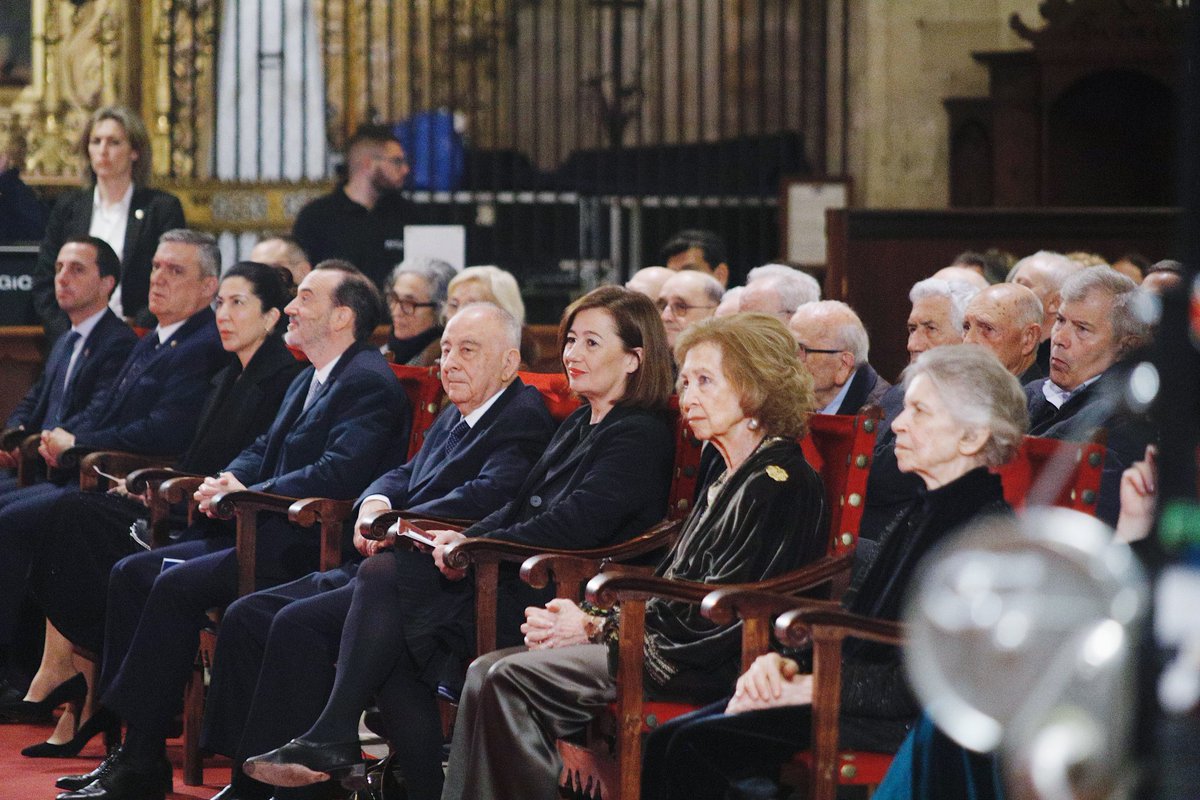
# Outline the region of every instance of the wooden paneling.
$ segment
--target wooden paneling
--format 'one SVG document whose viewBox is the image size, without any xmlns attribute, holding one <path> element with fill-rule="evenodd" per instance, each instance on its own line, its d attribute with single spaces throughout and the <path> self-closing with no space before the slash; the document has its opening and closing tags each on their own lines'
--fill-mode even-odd
<svg viewBox="0 0 1200 800">
<path fill-rule="evenodd" d="M 44 359 L 42 350 L 44 335 L 41 326 L 15 326 L 11 327 L 0 327 L 0 424 L 8 417 L 40 373 Z"/>
</svg>

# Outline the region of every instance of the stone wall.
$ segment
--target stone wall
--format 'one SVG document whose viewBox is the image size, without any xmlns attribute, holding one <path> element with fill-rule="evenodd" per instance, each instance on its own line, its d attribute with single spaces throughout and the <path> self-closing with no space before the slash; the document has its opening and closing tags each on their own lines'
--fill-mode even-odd
<svg viewBox="0 0 1200 800">
<path fill-rule="evenodd" d="M 945 98 L 987 95 L 987 71 L 970 56 L 973 51 L 1015 49 L 1027 46 L 1009 27 L 1008 20 L 1014 11 L 1035 28 L 1040 22 L 1037 0 L 850 0 L 850 89 L 848 171 L 854 182 L 855 205 L 879 208 L 940 208 L 948 204 L 948 151 L 947 118 L 942 103 Z"/>
</svg>

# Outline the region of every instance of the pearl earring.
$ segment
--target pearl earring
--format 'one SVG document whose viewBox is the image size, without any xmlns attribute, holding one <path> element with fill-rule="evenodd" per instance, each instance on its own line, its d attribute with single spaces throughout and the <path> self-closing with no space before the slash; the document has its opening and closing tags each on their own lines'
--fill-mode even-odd
<svg viewBox="0 0 1200 800">
<path fill-rule="evenodd" d="M 755 418 L 751 418 L 748 423 L 748 427 L 751 431 L 755 431 L 759 429 L 760 425 L 759 420 Z"/>
</svg>

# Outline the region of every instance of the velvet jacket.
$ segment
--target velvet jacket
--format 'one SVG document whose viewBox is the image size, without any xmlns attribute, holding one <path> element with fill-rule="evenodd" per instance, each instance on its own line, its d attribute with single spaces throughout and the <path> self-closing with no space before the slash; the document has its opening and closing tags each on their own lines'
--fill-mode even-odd
<svg viewBox="0 0 1200 800">
<path fill-rule="evenodd" d="M 805 460 L 801 447 L 794 440 L 774 439 L 763 444 L 722 484 L 716 484 L 711 505 L 705 490 L 686 521 L 682 533 L 656 573 L 664 577 L 718 584 L 760 581 L 815 561 L 826 553 L 830 515 L 820 477 Z M 717 626 L 702 616 L 694 604 L 654 598 L 646 603 L 646 670 L 657 688 L 667 690 L 680 673 L 693 673 L 683 679 L 693 700 L 701 683 L 710 684 L 712 697 L 722 696 L 737 677 L 740 665 L 740 625 Z"/>
</svg>

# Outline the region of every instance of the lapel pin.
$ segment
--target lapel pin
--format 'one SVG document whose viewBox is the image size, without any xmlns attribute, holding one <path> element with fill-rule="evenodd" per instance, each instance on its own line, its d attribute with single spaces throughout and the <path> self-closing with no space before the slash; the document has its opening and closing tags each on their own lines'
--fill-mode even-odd
<svg viewBox="0 0 1200 800">
<path fill-rule="evenodd" d="M 172 348 L 176 347 L 178 342 L 177 341 L 172 339 L 170 343 L 170 345 Z"/>
<path fill-rule="evenodd" d="M 136 209 L 134 213 L 135 219 L 140 220 L 144 218 L 145 214 L 143 209 Z"/>
</svg>

